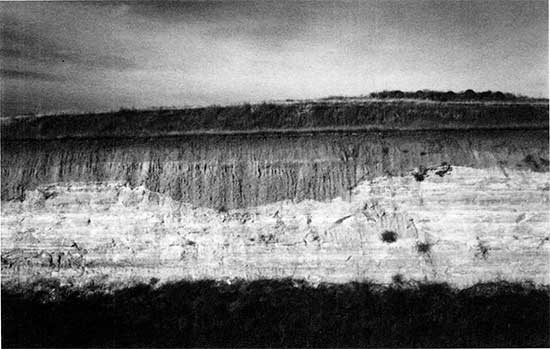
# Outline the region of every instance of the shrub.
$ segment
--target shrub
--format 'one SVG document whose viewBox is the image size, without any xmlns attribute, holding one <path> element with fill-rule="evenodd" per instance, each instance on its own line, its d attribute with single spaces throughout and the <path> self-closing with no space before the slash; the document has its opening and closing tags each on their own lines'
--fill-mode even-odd
<svg viewBox="0 0 550 349">
<path fill-rule="evenodd" d="M 398 235 L 396 232 L 388 230 L 386 230 L 381 234 L 381 238 L 383 242 L 390 243 L 396 242 L 398 237 Z"/>
</svg>

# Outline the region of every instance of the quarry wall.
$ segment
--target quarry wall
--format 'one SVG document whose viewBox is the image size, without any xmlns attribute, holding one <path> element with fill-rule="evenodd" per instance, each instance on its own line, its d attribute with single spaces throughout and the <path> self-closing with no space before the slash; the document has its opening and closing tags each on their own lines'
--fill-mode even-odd
<svg viewBox="0 0 550 349">
<path fill-rule="evenodd" d="M 313 281 L 343 282 L 366 279 L 384 283 L 406 280 L 445 281 L 462 287 L 486 280 L 532 281 L 549 284 L 549 223 L 548 130 L 500 131 L 315 134 L 287 136 L 215 137 L 184 137 L 161 139 L 112 139 L 4 142 L 2 149 L 2 281 L 23 282 L 45 277 L 68 283 L 101 282 L 147 282 L 153 278 L 164 281 L 185 278 L 245 279 L 294 277 Z"/>
<path fill-rule="evenodd" d="M 5 202 L 2 207 L 2 279 L 22 282 L 41 277 L 54 277 L 65 282 L 75 283 L 93 280 L 104 282 L 148 282 L 152 278 L 166 280 L 212 278 L 220 279 L 243 278 L 249 279 L 292 277 L 312 281 L 344 282 L 367 279 L 382 283 L 410 279 L 448 282 L 455 285 L 466 286 L 481 281 L 495 280 L 549 282 L 550 235 L 548 228 L 549 183 L 547 174 L 527 170 L 475 169 L 455 166 L 442 177 L 429 170 L 427 177 L 419 183 L 413 176 L 399 177 L 383 176 L 361 182 L 347 200 L 338 198 L 325 202 L 307 200 L 296 203 L 286 201 L 224 212 L 185 204 L 141 187 L 132 188 L 117 183 L 51 185 L 28 192 L 23 202 Z"/>
<path fill-rule="evenodd" d="M 124 182 L 133 187 L 142 185 L 149 190 L 167 195 L 176 200 L 213 208 L 241 208 L 290 199 L 297 201 L 308 199 L 321 200 L 349 196 L 352 189 L 364 179 L 386 175 L 401 176 L 420 166 L 425 167 L 446 162 L 458 166 L 477 168 L 505 167 L 515 169 L 528 168 L 535 171 L 548 171 L 548 130 L 505 130 L 394 132 L 316 133 L 289 135 L 188 136 L 168 138 L 115 138 L 38 141 L 3 141 L 2 146 L 2 200 L 22 199 L 26 190 L 32 190 L 41 185 L 62 182 Z"/>
</svg>

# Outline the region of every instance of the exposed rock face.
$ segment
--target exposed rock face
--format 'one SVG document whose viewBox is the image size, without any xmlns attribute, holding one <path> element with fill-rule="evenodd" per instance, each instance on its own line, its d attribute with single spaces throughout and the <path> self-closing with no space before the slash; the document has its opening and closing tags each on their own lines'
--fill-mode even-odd
<svg viewBox="0 0 550 349">
<path fill-rule="evenodd" d="M 403 175 L 413 168 L 421 166 L 425 168 L 445 161 L 454 165 L 478 168 L 529 168 L 535 171 L 548 171 L 548 130 L 500 130 L 454 131 L 311 133 L 288 135 L 189 136 L 185 137 L 138 139 L 115 138 L 49 141 L 2 141 L 2 200 L 22 199 L 26 190 L 33 190 L 39 186 L 60 182 L 122 182 L 134 187 L 142 186 L 151 191 L 167 195 L 175 200 L 213 208 L 242 208 L 287 200 L 325 200 L 337 197 L 349 198 L 351 190 L 361 181 L 387 175 Z"/>
<path fill-rule="evenodd" d="M 443 281 L 463 286 L 487 279 L 528 280 L 549 284 L 549 223 L 548 130 L 480 131 L 318 133 L 286 135 L 192 136 L 168 138 L 132 139 L 114 138 L 47 141 L 2 141 L 2 280 L 20 282 L 41 277 L 52 277 L 71 282 L 119 280 L 126 284 L 133 280 L 197 278 L 272 278 L 289 277 L 340 282 L 367 278 L 379 282 L 407 279 Z"/>
<path fill-rule="evenodd" d="M 264 278 L 293 277 L 316 281 L 342 282 L 366 278 L 381 282 L 391 282 L 392 278 L 437 280 L 465 286 L 485 279 L 532 280 L 539 283 L 549 284 L 550 233 L 548 228 L 550 180 L 547 173 L 523 169 L 511 169 L 497 166 L 485 169 L 442 165 L 418 169 L 403 177 L 381 176 L 359 182 L 348 197 L 323 202 L 308 200 L 299 202 L 283 201 L 242 209 L 217 210 L 192 206 L 140 186 L 134 187 L 112 182 L 53 184 L 27 191 L 24 201 L 4 201 L 2 207 L 2 280 L 20 282 L 39 277 L 53 277 L 74 283 L 96 280 L 129 282 L 133 280 L 196 278 Z M 498 163 L 499 158 L 481 149 L 469 158 Z M 87 160 L 69 160 L 75 169 Z M 406 148 L 418 152 L 414 143 Z M 414 173 L 424 173 L 420 182 Z M 514 151 L 509 151 L 510 159 L 514 159 Z"/>
</svg>

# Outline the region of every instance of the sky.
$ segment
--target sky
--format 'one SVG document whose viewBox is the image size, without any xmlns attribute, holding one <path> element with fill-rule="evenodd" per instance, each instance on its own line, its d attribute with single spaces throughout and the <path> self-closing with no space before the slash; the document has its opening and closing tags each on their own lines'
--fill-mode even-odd
<svg viewBox="0 0 550 349">
<path fill-rule="evenodd" d="M 548 97 L 548 1 L 431 1 L 425 0 L 385 1 L 266 2 L 0 2 L 0 116 L 34 113 L 106 111 L 123 108 L 173 107 L 250 102 L 270 100 L 315 98 L 338 95 L 356 96 L 386 89 L 413 91 L 424 89 L 461 91 L 465 89 L 502 91 L 537 97 Z"/>
</svg>

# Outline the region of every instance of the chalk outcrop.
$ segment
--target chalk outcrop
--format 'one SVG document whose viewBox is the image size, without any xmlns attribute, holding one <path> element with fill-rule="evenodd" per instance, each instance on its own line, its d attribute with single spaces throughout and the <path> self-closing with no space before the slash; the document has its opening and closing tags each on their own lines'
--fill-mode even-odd
<svg viewBox="0 0 550 349">
<path fill-rule="evenodd" d="M 550 280 L 549 173 L 499 168 L 478 169 L 444 165 L 411 173 L 404 176 L 381 176 L 360 182 L 352 191 L 351 196 L 324 202 L 309 200 L 294 202 L 288 200 L 241 209 L 214 209 L 195 206 L 172 199 L 169 195 L 114 182 L 60 183 L 40 186 L 26 192 L 24 201 L 4 201 L 2 205 L 2 281 L 22 282 L 43 277 L 51 277 L 72 283 L 119 281 L 125 283 L 137 281 L 209 278 L 222 279 L 295 277 L 313 281 L 345 282 L 353 280 L 368 279 L 383 283 L 408 279 L 442 281 L 461 286 L 485 280 L 505 279 L 513 281 L 528 280 L 548 284 Z M 422 181 L 414 174 L 424 172 Z"/>
</svg>

